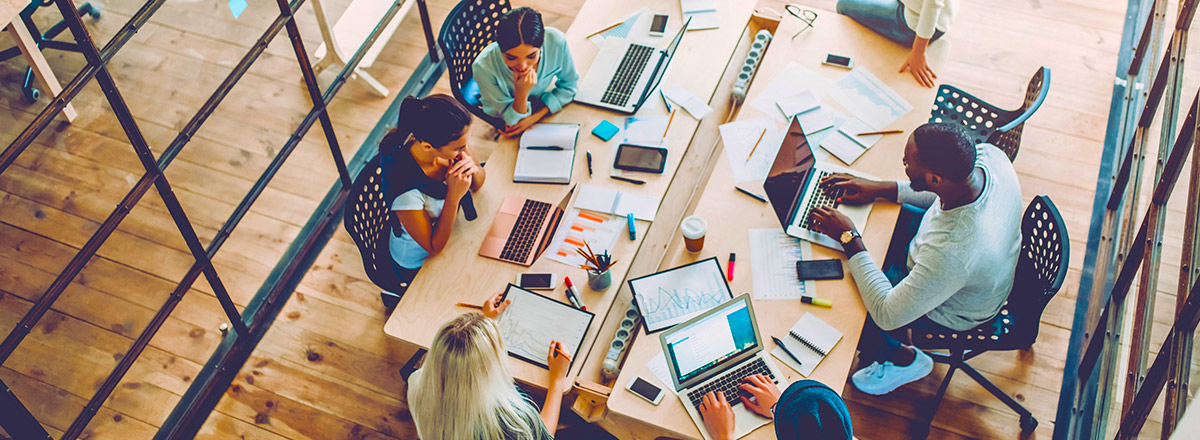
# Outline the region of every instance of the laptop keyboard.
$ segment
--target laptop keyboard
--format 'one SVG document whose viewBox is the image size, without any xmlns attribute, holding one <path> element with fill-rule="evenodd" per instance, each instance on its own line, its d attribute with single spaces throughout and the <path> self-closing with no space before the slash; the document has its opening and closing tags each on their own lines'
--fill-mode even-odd
<svg viewBox="0 0 1200 440">
<path fill-rule="evenodd" d="M 524 262 L 534 247 L 539 229 L 551 208 L 550 203 L 532 200 L 526 200 L 515 224 L 500 254 L 500 259 L 517 262 Z"/>
<path fill-rule="evenodd" d="M 635 44 L 631 44 L 627 50 L 623 58 L 602 97 L 601 102 L 622 107 L 627 104 L 631 94 L 653 51 L 653 47 Z"/>
<path fill-rule="evenodd" d="M 803 216 L 800 219 L 799 226 L 804 229 L 811 230 L 809 217 L 812 210 L 821 207 L 828 206 L 832 206 L 837 198 L 841 196 L 842 190 L 830 191 L 818 186 L 809 199 L 809 201 L 803 212 Z M 825 171 L 820 171 L 815 180 L 819 182 L 832 173 Z"/>
<path fill-rule="evenodd" d="M 688 397 L 695 407 L 699 409 L 703 397 L 710 392 L 721 391 L 731 406 L 737 405 L 742 402 L 736 396 L 740 394 L 750 398 L 750 395 L 739 388 L 745 378 L 757 374 L 764 374 L 778 384 L 778 382 L 762 358 L 757 357 L 752 361 L 747 363 L 738 368 L 727 373 L 695 390 L 688 393 Z"/>
</svg>

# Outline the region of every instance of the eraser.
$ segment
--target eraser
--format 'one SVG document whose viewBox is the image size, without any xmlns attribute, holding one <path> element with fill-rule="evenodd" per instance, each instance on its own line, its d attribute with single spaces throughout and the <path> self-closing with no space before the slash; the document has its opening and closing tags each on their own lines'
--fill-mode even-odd
<svg viewBox="0 0 1200 440">
<path fill-rule="evenodd" d="M 605 141 L 609 141 L 619 132 L 619 128 L 617 126 L 606 120 L 601 120 L 601 122 L 593 129 L 591 133 Z"/>
</svg>

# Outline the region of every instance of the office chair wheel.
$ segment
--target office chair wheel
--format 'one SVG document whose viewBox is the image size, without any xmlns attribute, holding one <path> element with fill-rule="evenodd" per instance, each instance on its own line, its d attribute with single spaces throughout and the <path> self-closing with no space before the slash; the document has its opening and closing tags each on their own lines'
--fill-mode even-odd
<svg viewBox="0 0 1200 440">
<path fill-rule="evenodd" d="M 26 101 L 30 104 L 34 104 L 40 99 L 41 93 L 39 89 L 35 87 L 29 87 L 23 89 L 23 96 Z"/>
<path fill-rule="evenodd" d="M 1038 425 L 1038 421 L 1030 415 L 1026 415 L 1021 417 L 1020 424 L 1021 431 L 1024 433 L 1028 433 L 1033 431 Z"/>
</svg>

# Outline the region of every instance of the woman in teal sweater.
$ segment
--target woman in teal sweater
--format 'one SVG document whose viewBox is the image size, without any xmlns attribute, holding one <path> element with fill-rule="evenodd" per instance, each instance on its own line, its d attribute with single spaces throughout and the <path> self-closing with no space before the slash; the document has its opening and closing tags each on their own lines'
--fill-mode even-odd
<svg viewBox="0 0 1200 440">
<path fill-rule="evenodd" d="M 511 10 L 497 23 L 496 40 L 484 48 L 473 64 L 473 76 L 479 87 L 482 106 L 485 113 L 502 119 L 507 127 L 501 132 L 506 136 L 515 136 L 530 128 L 549 113 L 556 113 L 575 98 L 579 79 L 564 34 L 556 29 L 543 27 L 540 14 L 531 8 L 525 7 Z"/>
</svg>

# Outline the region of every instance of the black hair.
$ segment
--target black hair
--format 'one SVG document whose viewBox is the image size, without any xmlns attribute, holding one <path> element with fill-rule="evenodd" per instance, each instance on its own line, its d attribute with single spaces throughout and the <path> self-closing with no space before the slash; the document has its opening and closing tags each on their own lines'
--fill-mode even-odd
<svg viewBox="0 0 1200 440">
<path fill-rule="evenodd" d="M 527 44 L 540 49 L 544 42 L 544 29 L 541 15 L 534 9 L 527 7 L 522 7 L 510 11 L 500 18 L 496 27 L 496 41 L 502 51 L 507 51 L 523 44 Z"/>
<path fill-rule="evenodd" d="M 461 137 L 471 122 L 471 115 L 454 97 L 444 94 L 435 94 L 424 98 L 406 97 L 399 108 L 397 125 L 381 140 L 381 147 L 399 148 L 407 144 L 410 135 L 416 140 L 427 142 L 436 148 L 440 148 Z"/>
<path fill-rule="evenodd" d="M 965 181 L 975 167 L 976 157 L 976 149 L 975 144 L 963 126 L 956 123 L 927 123 L 917 128 L 913 133 L 913 138 L 916 145 L 917 156 L 921 163 L 932 172 L 950 180 L 960 182 Z"/>
</svg>

